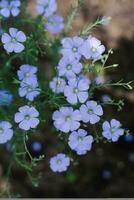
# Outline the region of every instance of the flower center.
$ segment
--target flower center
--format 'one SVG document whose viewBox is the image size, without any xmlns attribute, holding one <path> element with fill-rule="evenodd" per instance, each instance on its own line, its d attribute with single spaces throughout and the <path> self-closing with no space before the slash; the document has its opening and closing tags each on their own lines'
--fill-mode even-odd
<svg viewBox="0 0 134 200">
<path fill-rule="evenodd" d="M 75 47 L 73 47 L 72 50 L 73 52 L 77 52 L 77 48 Z"/>
<path fill-rule="evenodd" d="M 32 87 L 30 85 L 28 88 L 28 92 L 31 92 L 32 91 Z"/>
<path fill-rule="evenodd" d="M 1 135 L 4 131 L 3 128 L 0 128 L 0 133 Z"/>
<path fill-rule="evenodd" d="M 52 21 L 48 21 L 50 24 L 54 26 L 55 25 L 57 25 L 56 22 Z"/>
<path fill-rule="evenodd" d="M 30 75 L 29 71 L 28 73 L 27 71 L 25 74 L 26 77 L 29 77 Z"/>
<path fill-rule="evenodd" d="M 83 141 L 83 137 L 82 136 L 78 136 L 78 139 L 77 137 L 78 142 L 79 142 Z"/>
<path fill-rule="evenodd" d="M 93 113 L 93 110 L 92 109 L 88 109 L 88 113 L 91 114 Z"/>
<path fill-rule="evenodd" d="M 94 47 L 92 47 L 91 50 L 92 52 L 96 52 L 98 50 Z"/>
<path fill-rule="evenodd" d="M 11 41 L 13 42 L 11 43 L 16 43 L 16 39 L 14 38 L 13 37 Z"/>
<path fill-rule="evenodd" d="M 25 117 L 25 120 L 29 120 L 30 118 L 30 116 L 29 115 L 25 115 L 24 119 Z"/>
<path fill-rule="evenodd" d="M 74 92 L 76 95 L 79 91 L 79 89 L 78 88 L 74 88 Z"/>
<path fill-rule="evenodd" d="M 65 121 L 69 122 L 71 119 L 70 115 L 69 117 L 68 115 L 65 119 Z"/>
<path fill-rule="evenodd" d="M 110 129 L 111 133 L 114 133 L 116 128 L 117 127 L 111 127 Z"/>
<path fill-rule="evenodd" d="M 61 84 L 61 80 L 58 80 L 57 83 L 59 86 Z"/>
<path fill-rule="evenodd" d="M 68 69 L 66 70 L 71 70 L 72 69 L 72 65 L 70 64 L 68 64 L 66 68 Z"/>
<path fill-rule="evenodd" d="M 61 158 L 60 160 L 59 158 L 57 161 L 57 164 L 61 164 L 62 162 Z"/>
</svg>

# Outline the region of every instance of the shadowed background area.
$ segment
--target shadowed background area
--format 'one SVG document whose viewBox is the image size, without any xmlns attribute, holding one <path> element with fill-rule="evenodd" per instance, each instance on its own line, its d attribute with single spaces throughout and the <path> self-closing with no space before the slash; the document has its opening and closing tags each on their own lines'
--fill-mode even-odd
<svg viewBox="0 0 134 200">
<path fill-rule="evenodd" d="M 6 188 L 11 188 L 16 195 L 24 197 L 45 197 L 93 197 L 118 197 L 122 198 L 129 197 L 134 197 L 134 192 L 133 188 L 134 182 L 134 172 L 133 174 L 134 163 L 134 90 L 128 91 L 121 88 L 113 89 L 101 91 L 97 96 L 108 95 L 118 100 L 120 98 L 124 100 L 125 105 L 122 111 L 118 112 L 116 108 L 106 107 L 105 112 L 108 117 L 113 117 L 118 119 L 122 122 L 123 126 L 128 128 L 132 134 L 127 137 L 123 137 L 116 143 L 98 144 L 94 144 L 92 150 L 84 156 L 76 156 L 76 161 L 69 171 L 64 174 L 55 174 L 50 171 L 47 161 L 51 154 L 55 154 L 55 146 L 58 142 L 58 139 L 49 133 L 46 126 L 43 134 L 39 134 L 32 137 L 28 144 L 29 149 L 33 155 L 45 154 L 46 160 L 40 163 L 35 172 L 42 172 L 38 188 L 31 185 L 30 179 L 22 169 L 15 167 L 12 171 L 10 181 L 9 183 L 4 176 L 8 164 L 8 155 L 4 154 L 10 150 L 7 148 L 1 148 L 0 175 L 0 189 L 2 192 Z M 79 14 L 75 20 L 70 35 L 75 35 L 86 23 L 95 21 L 98 16 L 111 16 L 112 20 L 110 24 L 94 30 L 93 34 L 101 40 L 107 48 L 113 48 L 114 53 L 109 59 L 108 64 L 118 63 L 119 67 L 113 70 L 108 70 L 104 77 L 117 81 L 123 78 L 126 82 L 134 79 L 134 28 L 133 24 L 134 18 L 134 0 L 85 0 L 80 10 Z M 64 16 L 66 20 L 68 11 L 71 5 L 74 6 L 76 2 L 75 0 L 58 0 L 58 13 Z M 36 15 L 35 8 L 35 0 L 29 0 L 29 5 L 28 10 L 32 15 Z"/>
</svg>

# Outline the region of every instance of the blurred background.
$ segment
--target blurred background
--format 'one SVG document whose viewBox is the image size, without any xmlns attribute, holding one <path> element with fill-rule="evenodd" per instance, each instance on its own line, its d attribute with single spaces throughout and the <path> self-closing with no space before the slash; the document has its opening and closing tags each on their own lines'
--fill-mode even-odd
<svg viewBox="0 0 134 200">
<path fill-rule="evenodd" d="M 123 198 L 130 197 L 134 197 L 134 135 L 134 91 L 128 91 L 122 88 L 103 90 L 99 94 L 103 102 L 108 98 L 123 99 L 125 104 L 124 109 L 118 113 L 116 108 L 107 107 L 105 111 L 109 117 L 114 117 L 122 122 L 123 126 L 128 128 L 132 134 L 122 137 L 117 143 L 99 144 L 94 144 L 92 150 L 86 156 L 76 157 L 76 161 L 66 174 L 56 174 L 50 171 L 47 161 L 47 159 L 39 164 L 39 165 L 35 170 L 32 179 L 36 173 L 43 172 L 40 176 L 40 182 L 38 187 L 33 186 L 30 181 L 30 179 L 24 171 L 18 167 L 14 167 L 11 173 L 10 182 L 5 177 L 5 173 L 9 164 L 7 155 L 10 150 L 10 146 L 2 147 L 0 155 L 4 154 L 0 160 L 0 193 L 7 189 L 11 190 L 16 196 L 27 197 L 45 198 L 46 197 L 84 197 L 92 198 L 91 197 L 101 198 L 106 197 L 118 197 Z M 134 0 L 85 0 L 75 21 L 74 20 L 73 28 L 70 35 L 75 35 L 86 23 L 95 21 L 98 16 L 112 16 L 112 21 L 108 26 L 104 26 L 93 31 L 93 35 L 97 36 L 107 48 L 113 48 L 114 52 L 107 64 L 119 63 L 119 67 L 113 70 L 108 70 L 104 77 L 106 78 L 117 81 L 123 78 L 126 81 L 134 80 L 134 28 L 133 24 L 134 20 Z M 31 139 L 28 144 L 29 149 L 32 155 L 37 155 L 44 154 L 46 158 L 48 158 L 55 153 L 55 147 L 58 142 L 46 129 L 43 134 L 40 133 Z M 76 1 L 74 0 L 58 0 L 59 8 L 59 14 L 63 15 L 66 19 L 68 11 L 71 5 L 75 5 Z M 36 15 L 35 8 L 35 0 L 29 0 L 29 5 L 28 10 L 32 15 Z"/>
</svg>

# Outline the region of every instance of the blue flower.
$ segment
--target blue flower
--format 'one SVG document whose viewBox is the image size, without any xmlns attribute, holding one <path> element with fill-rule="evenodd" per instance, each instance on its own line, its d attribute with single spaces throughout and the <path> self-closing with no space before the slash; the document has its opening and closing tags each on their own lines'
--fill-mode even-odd
<svg viewBox="0 0 134 200">
<path fill-rule="evenodd" d="M 112 174 L 110 170 L 103 170 L 102 173 L 102 177 L 107 180 L 109 180 L 112 176 Z"/>
<path fill-rule="evenodd" d="M 43 15 L 47 17 L 51 16 L 52 15 L 53 15 L 57 8 L 57 4 L 56 0 L 37 0 L 37 11 L 38 13 Z"/>
<path fill-rule="evenodd" d="M 75 59 L 80 60 L 80 59 L 82 55 L 80 50 L 82 45 L 83 45 L 83 39 L 80 37 L 75 36 L 75 37 L 70 38 L 68 37 L 61 40 L 62 46 L 61 51 L 60 51 L 62 55 L 71 59 Z"/>
<path fill-rule="evenodd" d="M 97 39 L 95 37 L 89 36 L 89 38 L 85 40 L 80 50 L 81 54 L 87 59 L 92 59 L 97 60 L 101 59 L 102 55 L 102 54 L 105 50 L 105 49 L 104 45 L 101 45 L 101 42 Z"/>
<path fill-rule="evenodd" d="M 9 122 L 5 121 L 1 121 L 0 124 L 0 144 L 2 144 L 8 142 L 10 139 L 11 141 L 12 136 L 13 138 L 13 133 L 12 126 Z"/>
<path fill-rule="evenodd" d="M 106 95 L 102 95 L 101 99 L 103 103 L 107 103 L 111 101 L 111 97 L 109 95 L 105 94 Z"/>
<path fill-rule="evenodd" d="M 110 122 L 110 123 L 107 121 L 104 122 L 102 126 L 103 130 L 102 134 L 103 136 L 103 137 L 107 138 L 107 139 L 112 141 L 115 142 L 119 139 L 120 136 L 124 134 L 124 129 L 121 128 L 121 123 L 115 119 L 112 119 Z"/>
<path fill-rule="evenodd" d="M 30 79 L 26 81 L 22 81 L 20 85 L 19 92 L 20 97 L 24 97 L 30 101 L 33 101 L 35 97 L 36 97 L 40 94 L 40 90 L 38 86 L 38 83 L 36 79 Z"/>
<path fill-rule="evenodd" d="M 75 131 L 70 134 L 68 143 L 71 149 L 75 151 L 77 151 L 75 152 L 79 155 L 83 155 L 87 153 L 87 151 L 91 150 L 93 139 L 94 138 L 90 135 L 87 135 L 87 132 L 85 130 L 81 129 L 77 130 L 79 131 Z"/>
<path fill-rule="evenodd" d="M 34 152 L 40 152 L 42 149 L 42 143 L 38 141 L 35 141 L 31 143 L 31 147 Z"/>
<path fill-rule="evenodd" d="M 23 44 L 20 44 L 26 41 L 26 37 L 24 33 L 15 28 L 9 28 L 9 34 L 5 33 L 2 36 L 1 40 L 4 45 L 4 49 L 9 53 L 13 52 L 18 53 L 22 52 L 24 49 L 25 48 Z"/>
<path fill-rule="evenodd" d="M 24 80 L 22 81 L 27 80 L 31 78 L 32 80 L 35 79 L 36 79 L 37 67 L 36 67 L 32 65 L 27 64 L 23 64 L 22 66 L 21 64 L 19 71 L 18 69 L 17 74 L 19 78 L 19 80 Z"/>
<path fill-rule="evenodd" d="M 49 86 L 53 92 L 58 94 L 59 93 L 65 92 L 64 91 L 64 89 L 66 85 L 66 81 L 62 78 L 58 77 L 54 77 L 50 83 L 49 82 Z"/>
<path fill-rule="evenodd" d="M 1 0 L 0 3 L 0 15 L 6 18 L 10 17 L 10 15 L 14 16 L 15 17 L 19 15 L 20 11 L 20 7 L 21 3 L 20 0 L 10 0 L 12 1 L 5 0 Z"/>
<path fill-rule="evenodd" d="M 81 72 L 83 67 L 82 65 L 78 60 L 74 59 L 73 60 L 68 58 L 69 57 L 63 57 L 60 61 L 57 67 L 59 75 L 60 76 L 64 76 L 68 79 L 73 78 L 77 77 L 75 76 L 77 75 Z"/>
<path fill-rule="evenodd" d="M 0 106 L 6 106 L 10 105 L 13 99 L 13 95 L 9 92 L 11 91 L 5 90 L 0 90 Z"/>
<path fill-rule="evenodd" d="M 80 123 L 81 117 L 79 110 L 73 110 L 73 108 L 71 107 L 61 107 L 61 108 L 53 113 L 53 117 L 52 117 L 54 121 L 54 126 L 59 130 L 65 133 L 68 133 L 69 131 L 73 131 L 78 129 L 80 127 Z"/>
<path fill-rule="evenodd" d="M 129 135 L 124 135 L 124 140 L 129 143 L 134 142 L 134 134 L 132 133 L 127 134 Z"/>
<path fill-rule="evenodd" d="M 77 79 L 71 79 L 68 81 L 68 85 L 66 86 L 64 90 L 64 94 L 67 99 L 68 102 L 72 104 L 77 104 L 79 100 L 80 103 L 84 103 L 88 98 L 88 91 L 90 83 L 90 81 L 87 77 L 83 76 L 82 76 Z"/>
<path fill-rule="evenodd" d="M 66 155 L 62 153 L 60 153 L 50 159 L 50 167 L 53 172 L 62 172 L 66 171 L 70 164 L 70 158 Z"/>
<path fill-rule="evenodd" d="M 26 105 L 24 106 L 23 106 L 19 108 L 19 113 L 18 111 L 15 115 L 15 122 L 18 123 L 19 123 L 19 128 L 24 130 L 26 131 L 31 129 L 32 128 L 36 128 L 39 123 L 39 119 L 37 117 L 39 116 L 39 112 L 33 107 L 30 107 Z"/>
<path fill-rule="evenodd" d="M 103 114 L 103 111 L 101 106 L 96 104 L 98 103 L 95 101 L 88 101 L 86 104 L 85 106 L 85 104 L 81 105 L 80 110 L 81 115 L 82 117 L 82 121 L 86 123 L 89 122 L 91 123 L 89 124 L 94 124 L 98 122 L 99 122 L 100 118 L 100 116 L 104 115 Z"/>
<path fill-rule="evenodd" d="M 96 77 L 95 80 L 95 81 L 97 85 L 101 85 L 105 83 L 105 77 L 102 75 L 100 75 Z"/>
<path fill-rule="evenodd" d="M 51 33 L 56 34 L 60 32 L 64 29 L 64 18 L 61 16 L 55 15 L 53 15 L 49 17 L 47 23 L 45 24 L 45 28 Z"/>
</svg>

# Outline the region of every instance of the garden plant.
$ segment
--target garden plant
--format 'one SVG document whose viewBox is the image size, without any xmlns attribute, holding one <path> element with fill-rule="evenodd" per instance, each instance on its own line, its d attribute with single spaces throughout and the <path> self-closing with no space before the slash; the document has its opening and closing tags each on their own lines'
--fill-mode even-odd
<svg viewBox="0 0 134 200">
<path fill-rule="evenodd" d="M 45 160 L 53 173 L 65 173 L 78 161 L 78 157 L 90 154 L 93 146 L 99 143 L 108 143 L 117 142 L 121 136 L 129 133 L 127 127 L 123 127 L 122 123 L 115 117 L 110 119 L 105 113 L 105 109 L 108 105 L 115 106 L 118 113 L 123 107 L 124 103 L 122 99 L 117 101 L 107 96 L 103 96 L 103 100 L 97 96 L 98 92 L 105 88 L 118 87 L 122 87 L 128 90 L 132 90 L 131 81 L 127 82 L 120 80 L 116 82 L 109 80 L 105 80 L 105 72 L 113 67 L 115 71 L 119 64 L 107 65 L 108 58 L 114 53 L 112 49 L 108 49 L 100 40 L 94 36 L 94 29 L 104 26 L 110 23 L 111 18 L 107 16 L 98 17 L 95 22 L 87 24 L 75 35 L 70 35 L 73 25 L 74 20 L 77 16 L 84 1 L 80 0 L 76 0 L 76 5 L 71 7 L 66 19 L 65 19 L 57 13 L 57 0 L 36 0 L 36 6 L 37 16 L 30 15 L 27 10 L 28 0 L 0 0 L 0 39 L 1 37 L 0 54 L 0 145 L 8 148 L 9 160 L 9 165 L 6 174 L 9 179 L 13 166 L 16 165 L 24 169 L 28 175 L 33 185 L 38 186 L 42 172 L 33 177 L 33 173 L 37 165 Z M 45 142 L 45 134 L 46 130 L 57 142 L 50 157 L 44 154 L 37 156 L 33 156 L 30 151 L 28 145 L 29 140 L 33 135 L 40 134 L 43 136 L 41 142 Z M 33 146 L 34 150 L 40 148 L 41 143 L 36 142 Z M 49 148 L 51 152 L 51 144 Z"/>
</svg>

